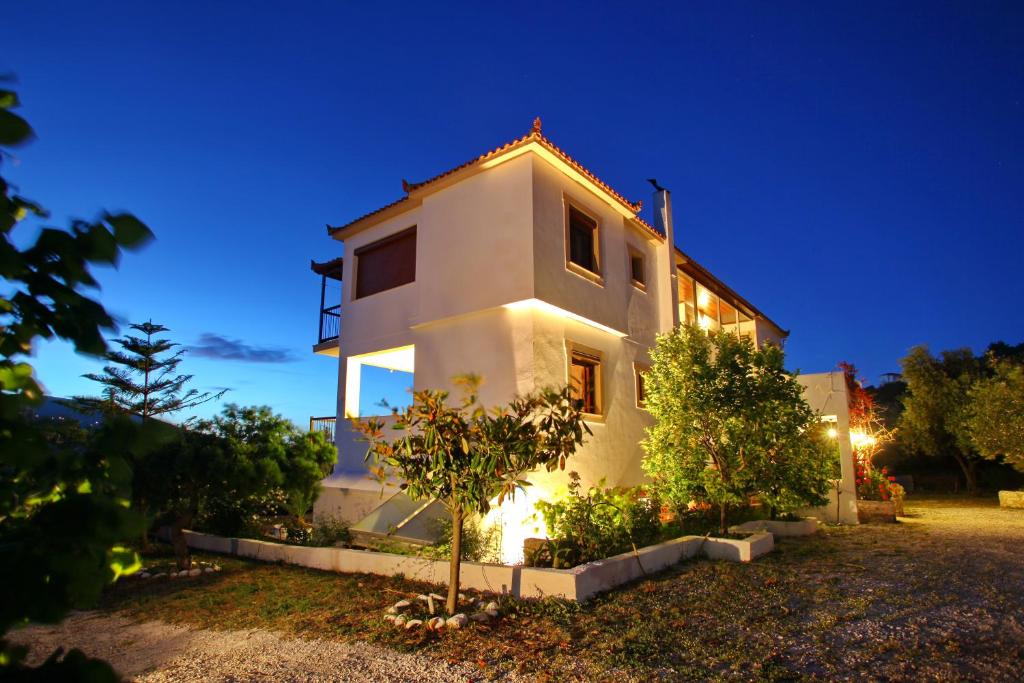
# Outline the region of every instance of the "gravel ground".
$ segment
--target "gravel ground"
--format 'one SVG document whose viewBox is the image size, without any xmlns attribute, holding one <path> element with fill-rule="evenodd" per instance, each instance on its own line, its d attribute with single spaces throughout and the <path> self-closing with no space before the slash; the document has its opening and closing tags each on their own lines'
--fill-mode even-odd
<svg viewBox="0 0 1024 683">
<path fill-rule="evenodd" d="M 1024 668 L 1024 511 L 1001 509 L 993 501 L 950 497 L 907 501 L 907 514 L 898 524 L 824 529 L 814 537 L 784 540 L 773 553 L 749 565 L 696 561 L 600 597 L 581 610 L 524 615 L 494 628 L 473 628 L 446 637 L 420 640 L 384 627 L 379 612 L 403 585 L 396 579 L 336 574 L 225 560 L 225 573 L 188 584 L 120 588 L 106 611 L 75 614 L 58 627 L 35 626 L 11 634 L 14 641 L 32 646 L 36 662 L 58 646 L 76 647 L 109 661 L 124 674 L 143 681 L 244 680 L 307 681 L 468 681 L 486 677 L 544 681 L 748 680 L 1021 681 Z M 357 641 L 386 638 L 388 648 Z"/>
<path fill-rule="evenodd" d="M 141 623 L 121 616 L 82 611 L 73 615 L 56 627 L 34 626 L 18 632 L 12 640 L 32 648 L 29 662 L 36 665 L 58 646 L 77 647 L 92 656 L 106 660 L 127 678 L 143 682 L 186 681 L 342 681 L 355 683 L 389 681 L 472 681 L 481 679 L 480 670 L 465 664 L 452 664 L 420 655 L 404 654 L 370 644 L 288 638 L 276 633 L 254 630 L 217 631 L 187 628 L 154 621 Z"/>
</svg>

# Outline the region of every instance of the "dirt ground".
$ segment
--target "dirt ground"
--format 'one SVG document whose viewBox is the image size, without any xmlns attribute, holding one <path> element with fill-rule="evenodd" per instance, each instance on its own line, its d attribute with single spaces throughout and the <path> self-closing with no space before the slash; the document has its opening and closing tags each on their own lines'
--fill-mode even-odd
<svg viewBox="0 0 1024 683">
<path fill-rule="evenodd" d="M 747 566 L 698 560 L 598 598 L 581 609 L 562 609 L 553 604 L 527 607 L 495 628 L 475 627 L 445 638 L 415 639 L 387 627 L 379 616 L 397 590 L 414 588 L 396 579 L 337 574 L 226 560 L 224 575 L 187 584 L 118 587 L 102 610 L 77 614 L 56 627 L 34 626 L 12 634 L 15 641 L 33 646 L 33 657 L 42 658 L 56 646 L 77 647 L 111 662 L 124 675 L 143 681 L 252 680 L 298 681 L 523 680 L 851 680 L 1020 681 L 1024 659 L 1024 510 L 999 509 L 993 500 L 949 498 L 909 501 L 899 524 L 824 529 L 814 537 L 783 540 L 773 553 Z"/>
</svg>

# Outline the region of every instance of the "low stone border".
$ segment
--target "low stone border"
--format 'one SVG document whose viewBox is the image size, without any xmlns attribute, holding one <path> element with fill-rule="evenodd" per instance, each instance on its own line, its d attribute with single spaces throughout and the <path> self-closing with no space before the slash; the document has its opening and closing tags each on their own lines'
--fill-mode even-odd
<svg viewBox="0 0 1024 683">
<path fill-rule="evenodd" d="M 998 493 L 1000 506 L 1007 508 L 1015 508 L 1024 509 L 1024 491 L 999 491 Z"/>
<path fill-rule="evenodd" d="M 857 500 L 857 507 L 858 519 L 860 523 L 896 523 L 896 510 L 894 501 Z"/>
<path fill-rule="evenodd" d="M 794 521 L 768 520 L 753 520 L 731 527 L 730 531 L 735 533 L 765 531 L 769 532 L 776 537 L 790 537 L 810 535 L 818 532 L 818 520 L 812 517 L 809 517 Z"/>
<path fill-rule="evenodd" d="M 740 562 L 749 562 L 771 551 L 774 547 L 774 539 L 772 533 L 763 531 L 753 533 L 745 539 L 734 539 L 707 537 L 702 549 L 707 558 Z"/>
<path fill-rule="evenodd" d="M 742 540 L 715 539 L 693 536 L 686 536 L 663 543 L 568 569 L 560 569 L 462 562 L 460 584 L 465 588 L 526 598 L 556 597 L 583 602 L 599 593 L 665 569 L 702 552 L 710 558 L 747 562 L 771 550 L 774 544 L 771 534 L 763 532 Z M 194 549 L 272 562 L 283 562 L 320 570 L 350 573 L 365 573 L 388 576 L 401 575 L 407 578 L 434 584 L 447 584 L 449 561 L 346 548 L 298 546 L 246 539 L 228 538 L 192 531 L 184 531 L 188 545 Z"/>
</svg>

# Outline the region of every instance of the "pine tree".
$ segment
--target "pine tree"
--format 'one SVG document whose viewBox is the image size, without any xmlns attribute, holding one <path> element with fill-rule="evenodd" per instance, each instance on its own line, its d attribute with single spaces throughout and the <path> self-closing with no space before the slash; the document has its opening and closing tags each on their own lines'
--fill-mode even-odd
<svg viewBox="0 0 1024 683">
<path fill-rule="evenodd" d="M 103 385 L 102 397 L 76 397 L 76 401 L 88 408 L 107 413 L 127 413 L 141 416 L 142 420 L 191 408 L 220 398 L 227 391 L 213 392 L 200 392 L 195 389 L 185 389 L 185 385 L 192 379 L 192 375 L 177 374 L 177 367 L 185 353 L 184 349 L 172 350 L 180 344 L 154 336 L 170 329 L 150 321 L 141 324 L 131 324 L 131 329 L 141 332 L 145 337 L 129 335 L 111 341 L 120 346 L 122 351 L 109 351 L 105 357 L 108 362 L 101 373 L 91 373 L 83 376 Z"/>
</svg>

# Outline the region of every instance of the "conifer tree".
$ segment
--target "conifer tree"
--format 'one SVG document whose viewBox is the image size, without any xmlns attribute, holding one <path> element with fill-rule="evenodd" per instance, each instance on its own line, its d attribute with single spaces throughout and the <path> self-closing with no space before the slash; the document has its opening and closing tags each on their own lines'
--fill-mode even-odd
<svg viewBox="0 0 1024 683">
<path fill-rule="evenodd" d="M 226 392 L 200 392 L 195 389 L 185 389 L 185 385 L 192 379 L 193 375 L 177 374 L 177 367 L 185 353 L 184 349 L 173 350 L 180 344 L 155 336 L 170 329 L 150 321 L 140 324 L 131 324 L 131 329 L 141 332 L 143 336 L 128 335 L 112 341 L 121 347 L 122 351 L 109 351 L 105 357 L 108 362 L 101 373 L 91 373 L 83 376 L 103 385 L 102 397 L 76 397 L 77 401 L 85 406 L 101 412 L 138 414 L 143 419 L 189 409 L 219 398 Z"/>
</svg>

